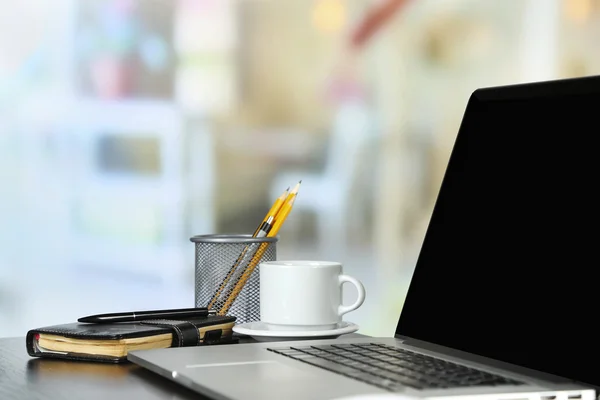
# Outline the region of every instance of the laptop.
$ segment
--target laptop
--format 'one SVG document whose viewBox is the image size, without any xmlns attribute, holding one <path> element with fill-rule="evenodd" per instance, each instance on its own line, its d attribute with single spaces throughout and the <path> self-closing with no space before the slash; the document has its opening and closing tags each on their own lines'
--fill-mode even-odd
<svg viewBox="0 0 600 400">
<path fill-rule="evenodd" d="M 600 359 L 600 335 L 594 327 L 600 312 L 599 286 L 595 277 L 600 251 L 598 240 L 600 198 L 596 186 L 600 179 L 600 148 L 596 144 L 600 129 L 600 76 L 477 89 L 469 98 L 452 150 L 393 338 L 354 338 L 341 336 L 336 339 L 161 349 L 130 352 L 129 360 L 209 397 L 219 399 L 358 399 L 389 395 L 400 398 L 463 399 L 593 399 L 600 384 L 597 363 Z"/>
</svg>

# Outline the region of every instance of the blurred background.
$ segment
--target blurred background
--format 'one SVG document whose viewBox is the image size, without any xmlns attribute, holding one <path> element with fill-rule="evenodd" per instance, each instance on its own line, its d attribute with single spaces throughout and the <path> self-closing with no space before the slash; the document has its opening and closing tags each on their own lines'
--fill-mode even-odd
<svg viewBox="0 0 600 400">
<path fill-rule="evenodd" d="M 594 0 L 155 0 L 21 0 L 0 6 L 0 336 L 23 336 L 29 328 L 74 321 L 82 315 L 105 312 L 194 306 L 194 247 L 188 238 L 199 233 L 252 233 L 272 203 L 286 187 L 304 179 L 294 210 L 280 233 L 278 259 L 342 260 L 346 272 L 362 280 L 368 293 L 364 306 L 344 318 L 359 324 L 362 334 L 392 336 L 429 218 L 469 94 L 478 87 L 594 74 L 600 71 L 600 1 Z M 351 302 L 356 294 L 347 286 L 345 300 Z"/>
</svg>

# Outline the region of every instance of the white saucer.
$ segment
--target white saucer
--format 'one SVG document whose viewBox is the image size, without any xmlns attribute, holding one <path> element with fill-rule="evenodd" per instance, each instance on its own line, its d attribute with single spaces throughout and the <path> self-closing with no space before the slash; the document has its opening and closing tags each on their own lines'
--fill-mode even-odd
<svg viewBox="0 0 600 400">
<path fill-rule="evenodd" d="M 287 341 L 313 339 L 328 339 L 335 338 L 341 335 L 356 332 L 360 327 L 353 323 L 345 321 L 338 323 L 336 328 L 332 329 L 316 330 L 309 330 L 303 331 L 299 330 L 279 331 L 265 323 L 259 321 L 257 322 L 252 322 L 236 325 L 232 328 L 234 332 L 243 335 L 247 335 L 252 337 L 258 341 L 279 341 L 283 340 Z"/>
</svg>

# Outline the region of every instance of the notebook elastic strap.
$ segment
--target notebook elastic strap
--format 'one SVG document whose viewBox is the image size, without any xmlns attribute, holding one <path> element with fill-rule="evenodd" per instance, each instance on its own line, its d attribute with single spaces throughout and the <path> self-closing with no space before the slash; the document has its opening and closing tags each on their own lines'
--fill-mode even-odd
<svg viewBox="0 0 600 400">
<path fill-rule="evenodd" d="M 170 320 L 147 320 L 145 321 L 140 321 L 141 324 L 157 326 L 170 327 L 173 334 L 173 338 L 171 347 L 176 347 L 197 346 L 201 344 L 201 338 L 199 328 L 190 321 Z"/>
</svg>

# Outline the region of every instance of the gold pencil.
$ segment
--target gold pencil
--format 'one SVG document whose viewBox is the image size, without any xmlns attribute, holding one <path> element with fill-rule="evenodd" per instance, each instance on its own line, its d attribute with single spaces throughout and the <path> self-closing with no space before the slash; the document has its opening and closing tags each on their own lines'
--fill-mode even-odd
<svg viewBox="0 0 600 400">
<path fill-rule="evenodd" d="M 275 200 L 275 201 L 270 209 L 261 223 L 257 228 L 252 237 L 257 237 L 260 233 L 261 229 L 268 221 L 271 216 L 274 220 L 276 218 L 277 214 L 285 202 L 290 192 L 289 187 Z"/>
<path fill-rule="evenodd" d="M 243 288 L 252 273 L 260 261 L 269 244 L 270 243 L 262 243 L 250 261 L 248 266 L 238 280 L 221 308 L 217 313 L 219 315 L 225 315 Z M 276 236 L 292 209 L 299 190 L 300 185 L 302 181 L 300 181 L 288 195 L 284 203 L 281 207 L 267 236 L 268 237 L 272 237 Z"/>
</svg>

